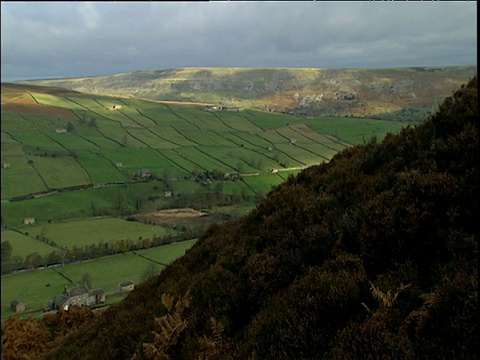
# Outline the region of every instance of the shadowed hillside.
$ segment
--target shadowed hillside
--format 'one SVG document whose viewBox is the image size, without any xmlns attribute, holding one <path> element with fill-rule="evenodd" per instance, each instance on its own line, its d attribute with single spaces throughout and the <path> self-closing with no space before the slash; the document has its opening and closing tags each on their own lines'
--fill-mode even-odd
<svg viewBox="0 0 480 360">
<path fill-rule="evenodd" d="M 111 76 L 66 79 L 34 80 L 26 82 L 40 85 L 65 87 L 83 92 L 141 97 L 158 100 L 189 101 L 207 103 L 215 105 L 252 107 L 264 110 L 277 111 L 309 116 L 339 116 L 372 117 L 405 121 L 421 121 L 436 110 L 436 106 L 476 72 L 476 66 L 465 66 L 461 67 L 425 67 L 385 69 L 332 69 L 310 68 L 185 68 L 166 70 L 139 71 Z"/>
<path fill-rule="evenodd" d="M 60 340 L 47 359 L 268 359 L 475 359 L 478 346 L 478 295 L 477 288 L 478 246 L 478 122 L 477 77 L 443 101 L 438 112 L 416 127 L 408 127 L 379 143 L 373 139 L 366 144 L 344 150 L 326 164 L 310 167 L 273 190 L 259 206 L 243 219 L 220 226 L 212 226 L 189 252 L 156 277 L 139 286 L 122 302 L 97 315 Z"/>
</svg>

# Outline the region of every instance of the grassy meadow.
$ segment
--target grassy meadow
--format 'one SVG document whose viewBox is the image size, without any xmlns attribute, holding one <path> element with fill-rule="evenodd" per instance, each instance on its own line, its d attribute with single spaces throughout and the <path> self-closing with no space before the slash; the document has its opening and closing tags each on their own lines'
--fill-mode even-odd
<svg viewBox="0 0 480 360">
<path fill-rule="evenodd" d="M 156 270 L 161 271 L 164 267 L 157 262 L 168 264 L 184 254 L 197 240 L 192 240 L 168 245 L 137 252 L 142 256 L 131 253 L 120 254 L 56 268 L 49 268 L 2 276 L 2 296 L 1 300 L 2 312 L 2 319 L 13 314 L 9 307 L 12 300 L 22 301 L 26 305 L 27 311 L 40 309 L 47 305 L 49 301 L 61 294 L 65 286 L 72 287 L 81 282 L 85 274 L 90 274 L 92 288 L 103 288 L 107 295 L 116 292 L 118 283 L 131 279 L 135 284 L 139 284 L 148 265 L 154 262 Z"/>
<path fill-rule="evenodd" d="M 15 231 L 9 230 L 1 230 L 1 237 L 2 241 L 9 241 L 12 246 L 12 256 L 18 256 L 24 259 L 28 255 L 34 252 L 38 253 L 42 256 L 46 256 L 52 252 L 58 250 L 58 248 L 32 238 L 29 231 L 26 231 L 29 235 Z"/>
<path fill-rule="evenodd" d="M 23 259 L 34 251 L 44 257 L 56 250 L 86 247 L 95 244 L 176 235 L 172 229 L 124 220 L 128 214 L 152 212 L 174 206 L 210 209 L 212 213 L 225 210 L 230 214 L 242 214 L 270 190 L 298 172 L 300 168 L 327 161 L 337 152 L 375 136 L 380 138 L 403 127 L 404 123 L 352 118 L 310 118 L 248 109 L 238 112 L 206 112 L 203 105 L 150 101 L 138 99 L 86 94 L 55 89 L 2 84 L 1 165 L 1 181 L 2 241 L 8 241 L 12 247 L 12 257 Z M 66 266 L 60 271 L 74 283 L 86 272 L 92 275 L 94 287 L 103 287 L 108 292 L 113 292 L 117 282 L 133 279 L 137 284 L 147 263 L 168 264 L 183 253 L 193 243 L 183 243 L 117 255 Z M 52 268 L 2 277 L 2 316 L 9 315 L 8 304 L 15 299 L 25 302 L 28 308 L 37 308 L 58 294 L 68 282 Z M 233 180 L 225 181 L 217 174 L 240 174 Z M 24 218 L 35 217 L 35 225 L 23 225 Z M 148 170 L 150 176 L 145 179 L 138 176 L 141 170 Z M 215 179 L 205 178 L 214 173 L 218 175 Z M 165 197 L 168 190 L 172 196 Z"/>
<path fill-rule="evenodd" d="M 158 226 L 147 225 L 142 223 L 127 221 L 117 218 L 87 218 L 89 219 L 73 220 L 48 224 L 42 224 L 37 226 L 21 227 L 20 231 L 27 230 L 30 236 L 36 237 L 42 235 L 53 241 L 60 247 L 65 247 L 70 248 L 74 246 L 80 247 L 86 245 L 97 244 L 101 242 L 106 243 L 113 243 L 120 240 L 130 240 L 137 241 L 139 238 L 150 239 L 174 234 L 172 230 L 163 228 Z"/>
<path fill-rule="evenodd" d="M 204 111 L 203 105 L 183 107 L 177 104 L 163 104 L 158 102 L 66 92 L 49 93 L 25 89 L 38 107 L 49 108 L 48 113 L 37 113 L 21 112 L 21 106 L 15 107 L 15 112 L 8 107 L 15 99 L 2 105 L 2 162 L 11 165 L 2 180 L 2 200 L 51 189 L 55 189 L 78 185 L 118 182 L 132 177 L 142 169 L 148 169 L 161 179 L 167 170 L 173 178 L 186 178 L 196 169 L 211 171 L 215 169 L 224 172 L 241 171 L 250 172 L 318 163 L 331 158 L 334 153 L 350 145 L 361 143 L 374 135 L 381 138 L 388 132 L 398 131 L 404 123 L 364 119 L 344 118 L 319 118 L 307 119 L 302 117 L 247 109 L 238 113 Z M 112 111 L 114 105 L 122 107 Z M 68 132 L 58 132 L 61 128 Z"/>
</svg>

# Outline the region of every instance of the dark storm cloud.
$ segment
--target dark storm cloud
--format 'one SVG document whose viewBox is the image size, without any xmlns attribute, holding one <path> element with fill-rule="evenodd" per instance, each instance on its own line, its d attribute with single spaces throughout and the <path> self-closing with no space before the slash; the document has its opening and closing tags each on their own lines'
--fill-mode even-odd
<svg viewBox="0 0 480 360">
<path fill-rule="evenodd" d="M 323 67 L 338 68 L 470 65 L 476 63 L 476 2 L 234 2 L 201 3 L 119 2 L 79 2 L 51 3 L 26 2 L 22 3 L 2 2 L 2 81 L 28 78 L 103 75 L 146 69 L 158 69 L 201 66 L 256 67 Z"/>
</svg>

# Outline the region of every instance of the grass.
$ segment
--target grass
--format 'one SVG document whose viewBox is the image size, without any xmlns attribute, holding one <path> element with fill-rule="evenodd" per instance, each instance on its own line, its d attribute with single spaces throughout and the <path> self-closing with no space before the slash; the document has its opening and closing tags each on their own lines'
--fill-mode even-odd
<svg viewBox="0 0 480 360">
<path fill-rule="evenodd" d="M 34 251 L 46 256 L 56 248 L 36 240 L 34 236 L 42 234 L 60 246 L 82 246 L 94 243 L 162 236 L 169 231 L 163 228 L 111 218 L 93 218 L 93 208 L 108 209 L 121 199 L 133 208 L 136 197 L 158 196 L 167 205 L 179 196 L 217 190 L 225 194 L 251 196 L 258 194 L 264 195 L 298 170 L 242 177 L 242 181 L 214 183 L 207 187 L 187 178 L 194 172 L 217 169 L 223 172 L 259 172 L 266 169 L 298 166 L 321 162 L 346 146 L 362 143 L 375 134 L 381 139 L 387 132 L 396 132 L 402 127 L 402 123 L 365 119 L 343 118 L 319 118 L 309 119 L 277 113 L 249 110 L 240 113 L 206 112 L 202 106 L 194 106 L 67 92 L 48 93 L 33 89 L 18 91 L 9 103 L 23 104 L 33 104 L 35 109 L 41 108 L 32 101 L 49 106 L 43 113 L 31 113 L 31 107 L 16 112 L 2 104 L 2 163 L 10 163 L 11 167 L 2 169 L 2 200 L 46 190 L 45 182 L 49 188 L 61 188 L 82 184 L 99 184 L 122 181 L 142 169 L 148 169 L 157 176 L 167 180 L 63 192 L 48 196 L 15 202 L 2 202 L 1 207 L 4 224 L 28 232 L 30 237 L 11 231 L 2 231 L 2 240 L 7 239 L 13 244 L 13 256 L 24 257 Z M 51 269 L 2 277 L 2 316 L 7 313 L 10 300 L 24 301 L 28 308 L 37 308 L 61 292 L 66 280 Z M 106 291 L 114 291 L 118 282 L 131 279 L 137 283 L 149 260 L 133 254 L 124 254 L 65 267 L 61 270 L 75 283 L 87 271 L 92 275 L 94 287 L 104 287 Z M 146 250 L 138 253 L 166 265 L 191 246 L 186 242 L 166 247 Z M 66 134 L 56 134 L 55 129 L 66 126 L 71 123 L 74 131 Z M 36 225 L 25 227 L 22 223 L 24 217 L 36 217 Z M 174 199 L 163 198 L 163 191 L 168 189 L 167 182 L 173 191 Z M 270 76 L 268 71 L 253 72 L 249 76 Z M 107 110 L 114 104 L 123 105 L 121 110 Z M 152 209 L 158 204 L 152 201 L 146 204 L 145 209 Z M 247 212 L 253 204 L 246 204 L 239 212 Z M 286 69 L 284 75 L 301 76 Z M 119 169 L 114 165 L 120 161 L 124 166 Z M 216 103 L 222 99 L 212 95 Z M 296 145 L 291 144 L 291 139 L 296 139 Z"/>
<path fill-rule="evenodd" d="M 101 153 L 113 163 L 119 162 L 123 163 L 123 170 L 129 174 L 133 175 L 143 169 L 147 169 L 161 176 L 163 175 L 165 168 L 172 172 L 183 173 L 182 169 L 178 167 L 166 158 L 161 153 L 149 148 L 144 148 L 142 149 L 106 149 Z"/>
<path fill-rule="evenodd" d="M 140 237 L 145 238 L 160 237 L 172 233 L 172 231 L 158 226 L 147 225 L 137 222 L 131 222 L 116 218 L 92 218 L 88 219 L 75 220 L 49 224 L 44 224 L 32 227 L 28 229 L 29 234 L 34 237 L 43 233 L 49 240 L 54 241 L 58 246 L 70 248 L 74 246 L 80 247 L 86 245 L 104 243 L 113 243 L 119 240 L 125 240 L 130 239 L 135 241 Z M 21 231 L 26 230 L 22 226 Z"/>
<path fill-rule="evenodd" d="M 34 271 L 2 276 L 1 281 L 2 293 L 1 298 L 2 314 L 2 318 L 8 317 L 14 313 L 10 309 L 11 301 L 16 300 L 24 303 L 27 310 L 40 309 L 48 305 L 48 302 L 61 294 L 65 286 L 69 286 L 69 282 L 51 269 L 43 269 Z"/>
<path fill-rule="evenodd" d="M 49 94 L 34 92 L 29 92 L 32 96 L 38 103 L 46 105 L 65 108 L 74 110 L 83 108 L 79 105 L 73 103 L 66 98 L 62 96 L 53 95 Z M 72 94 L 68 94 L 68 96 L 79 96 Z"/>
<path fill-rule="evenodd" d="M 92 281 L 92 288 L 103 288 L 107 294 L 117 291 L 117 284 L 127 280 L 131 280 L 136 284 L 140 283 L 142 273 L 150 262 L 149 260 L 136 255 L 130 252 L 93 260 L 76 264 L 66 266 L 58 271 L 73 281 L 70 286 L 80 283 L 83 275 L 87 273 L 91 275 Z M 160 271 L 164 268 L 159 265 Z"/>
<path fill-rule="evenodd" d="M 32 233 L 28 227 L 24 227 L 24 231 L 28 233 L 30 236 L 23 234 L 10 230 L 1 230 L 1 237 L 2 241 L 9 241 L 12 247 L 12 257 L 18 256 L 23 259 L 28 255 L 34 252 L 36 252 L 42 256 L 47 255 L 59 249 L 58 248 L 44 243 L 31 237 L 33 233 Z"/>
<path fill-rule="evenodd" d="M 184 254 L 186 250 L 192 247 L 196 240 L 197 239 L 189 240 L 173 244 L 166 245 L 154 248 L 155 249 L 141 250 L 136 253 L 153 260 L 158 263 L 168 265 Z"/>
<path fill-rule="evenodd" d="M 136 197 L 161 196 L 162 208 L 183 195 L 217 191 L 227 194 L 249 196 L 257 194 L 264 195 L 298 170 L 244 177 L 242 181 L 211 184 L 208 188 L 194 181 L 177 181 L 172 179 L 185 179 L 193 172 L 217 169 L 226 172 L 255 172 L 268 169 L 296 166 L 321 162 L 346 146 L 362 143 L 374 134 L 381 138 L 385 133 L 398 131 L 404 124 L 367 119 L 339 118 L 322 118 L 308 119 L 282 114 L 248 110 L 239 113 L 205 112 L 202 105 L 186 107 L 179 104 L 163 104 L 155 102 L 94 95 L 69 93 L 46 94 L 33 91 L 18 95 L 24 103 L 32 97 L 39 103 L 50 106 L 41 114 L 34 114 L 24 111 L 17 113 L 2 110 L 2 163 L 10 162 L 11 168 L 2 169 L 2 199 L 44 191 L 47 187 L 58 188 L 82 184 L 99 184 L 122 181 L 144 168 L 167 180 L 175 195 L 171 200 L 162 197 L 167 187 L 167 182 L 153 182 L 66 192 L 29 200 L 1 204 L 3 221 L 7 226 L 20 228 L 34 237 L 42 233 L 59 245 L 70 247 L 130 238 L 161 236 L 166 233 L 165 229 L 113 219 L 91 219 L 94 207 L 107 210 L 121 197 L 132 207 Z M 88 262 L 88 269 L 94 276 L 94 285 L 113 289 L 116 283 L 131 278 L 136 282 L 148 261 L 132 254 L 116 256 L 103 267 L 96 261 Z M 11 231 L 2 232 L 2 239 L 10 239 L 14 244 L 14 254 L 23 257 L 34 251 L 46 255 L 56 249 L 37 240 Z M 36 293 L 28 297 L 27 307 L 38 307 L 40 302 L 50 300 L 52 289 L 57 296 L 65 283 L 61 277 L 59 283 L 47 288 L 39 283 L 31 287 Z M 164 252 L 166 248 L 141 252 L 159 262 L 167 263 L 173 255 Z M 78 264 L 65 270 L 73 281 L 78 281 L 86 270 L 85 265 Z M 38 225 L 27 227 L 21 226 L 23 217 L 35 217 Z M 66 127 L 70 122 L 75 130 L 67 134 L 55 134 L 55 128 Z M 106 108 L 115 104 L 121 104 L 123 109 L 112 111 Z M 154 209 L 157 203 L 148 201 L 144 209 Z M 51 280 L 59 275 L 50 270 L 45 272 Z M 251 76 L 268 76 L 268 72 L 251 72 Z M 18 293 L 21 301 L 27 289 L 22 287 Z M 106 272 L 113 278 L 102 279 L 101 274 Z M 118 162 L 124 163 L 120 170 L 114 165 Z M 43 282 L 43 273 L 38 272 L 38 279 Z M 39 297 L 46 289 L 49 296 Z M 291 139 L 296 139 L 296 145 L 291 145 Z M 2 315 L 5 308 L 2 296 Z M 22 286 L 30 286 L 27 279 Z M 217 102 L 222 99 L 211 97 Z M 81 220 L 65 221 L 73 218 Z"/>
<path fill-rule="evenodd" d="M 374 134 L 382 137 L 385 132 L 398 130 L 403 124 L 369 119 L 335 118 L 321 118 L 309 119 L 277 113 L 248 110 L 238 113 L 217 112 L 213 113 L 204 111 L 202 106 L 182 106 L 178 104 L 164 104 L 157 102 L 68 92 L 47 94 L 37 88 L 23 94 L 18 90 L 17 98 L 10 99 L 12 103 L 21 98 L 31 99 L 31 94 L 38 103 L 47 105 L 52 109 L 70 110 L 77 117 L 65 118 L 52 111 L 39 115 L 24 113 L 2 112 L 2 161 L 16 163 L 2 180 L 2 199 L 44 190 L 46 183 L 50 189 L 90 183 L 106 183 L 124 180 L 123 172 L 132 175 L 145 167 L 160 177 L 167 173 L 176 178 L 184 178 L 197 169 L 202 170 L 218 169 L 225 172 L 237 171 L 240 166 L 245 172 L 285 166 L 296 166 L 318 162 L 317 157 L 330 158 L 334 151 L 341 150 L 347 145 L 360 143 Z M 68 122 L 73 125 L 73 133 L 55 134 L 55 128 L 66 127 Z M 287 146 L 293 138 L 303 149 Z M 122 105 L 121 110 L 107 110 L 114 104 Z M 25 167 L 26 160 L 33 160 L 34 168 Z M 115 162 L 122 162 L 125 166 L 120 170 L 115 167 Z M 67 171 L 68 177 L 62 176 Z"/>
<path fill-rule="evenodd" d="M 53 189 L 61 188 L 71 186 L 82 185 L 91 183 L 91 180 L 83 168 L 71 157 L 63 157 L 35 157 L 32 159 L 33 165 L 47 184 L 48 188 Z M 64 175 L 68 173 L 68 177 Z"/>
<path fill-rule="evenodd" d="M 153 132 L 146 128 L 139 129 L 129 129 L 129 133 L 133 136 L 141 139 L 149 147 L 155 149 L 174 149 L 179 148 L 179 145 L 166 140 L 166 138 L 160 137 L 157 133 Z"/>
<path fill-rule="evenodd" d="M 388 132 L 394 133 L 398 132 L 405 124 L 397 122 L 359 118 L 332 118 L 327 117 L 323 118 L 314 118 L 307 123 L 308 127 L 321 134 L 333 135 L 353 145 L 361 144 L 369 140 L 371 136 L 376 135 L 380 139 L 384 137 Z"/>
<path fill-rule="evenodd" d="M 127 176 L 120 171 L 116 166 L 112 166 L 112 162 L 105 158 L 100 155 L 100 152 L 80 151 L 77 154 L 77 161 L 85 170 L 88 173 L 89 177 L 93 183 L 98 184 L 123 181 L 127 180 Z"/>
<path fill-rule="evenodd" d="M 87 150 L 92 149 L 97 150 L 101 147 L 77 135 L 72 133 L 68 133 L 62 134 L 53 133 L 48 135 L 49 137 L 58 143 L 60 143 L 63 148 L 75 151 L 80 150 Z"/>
<path fill-rule="evenodd" d="M 93 260 L 77 264 L 68 265 L 54 269 L 51 268 L 9 275 L 2 277 L 2 318 L 8 317 L 13 313 L 10 309 L 10 304 L 13 299 L 25 303 L 27 309 L 39 309 L 47 305 L 49 301 L 60 295 L 65 286 L 71 287 L 80 282 L 83 276 L 87 273 L 92 277 L 92 288 L 103 288 L 107 294 L 116 292 L 118 283 L 131 279 L 135 284 L 139 284 L 142 278 L 142 274 L 151 262 L 148 258 L 162 263 L 169 264 L 182 255 L 194 244 L 195 239 L 183 242 L 140 251 L 141 257 L 132 253 L 121 254 Z M 159 272 L 165 267 L 157 264 Z M 65 276 L 61 276 L 59 272 Z M 67 280 L 66 277 L 72 281 Z"/>
<path fill-rule="evenodd" d="M 200 167 L 207 170 L 211 171 L 215 169 L 219 170 L 223 172 L 229 172 L 237 170 L 233 167 L 222 163 L 216 159 L 214 157 L 204 153 L 195 147 L 191 147 L 193 148 L 188 148 L 182 149 L 181 154 L 188 159 L 196 164 Z"/>
<path fill-rule="evenodd" d="M 180 194 L 192 194 L 196 192 L 201 192 L 205 191 L 205 188 L 199 183 L 195 181 L 191 181 L 186 180 L 188 181 L 174 182 L 172 184 L 172 189 L 174 196 Z"/>
<path fill-rule="evenodd" d="M 33 167 L 27 163 L 27 159 L 24 157 L 5 157 L 11 165 L 11 168 L 1 169 L 1 199 L 8 199 L 14 197 L 26 195 L 30 193 L 34 193 L 47 190 L 47 187 Z"/>
<path fill-rule="evenodd" d="M 255 176 L 246 176 L 241 179 L 252 188 L 256 190 L 261 194 L 265 195 L 269 192 L 275 187 L 285 180 L 277 174 L 267 174 Z"/>
<path fill-rule="evenodd" d="M 13 134 L 13 137 L 19 142 L 21 142 L 24 147 L 27 151 L 33 151 L 37 153 L 41 151 L 56 152 L 65 152 L 65 149 L 61 145 L 54 141 L 44 134 L 40 132 L 21 132 Z"/>
</svg>

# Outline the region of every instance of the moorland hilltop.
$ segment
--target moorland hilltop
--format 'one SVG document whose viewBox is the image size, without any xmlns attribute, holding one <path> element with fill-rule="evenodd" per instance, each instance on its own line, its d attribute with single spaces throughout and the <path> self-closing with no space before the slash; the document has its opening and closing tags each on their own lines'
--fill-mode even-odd
<svg viewBox="0 0 480 360">
<path fill-rule="evenodd" d="M 104 94 L 130 96 L 157 100 L 186 101 L 206 103 L 224 106 L 241 106 L 308 116 L 342 116 L 365 117 L 406 121 L 420 121 L 433 113 L 438 105 L 446 96 L 450 96 L 465 80 L 476 74 L 476 66 L 457 66 L 453 67 L 421 67 L 382 69 L 333 69 L 311 68 L 185 68 L 162 70 L 138 71 L 110 76 L 25 81 L 24 83 L 68 88 L 82 92 Z"/>
</svg>

